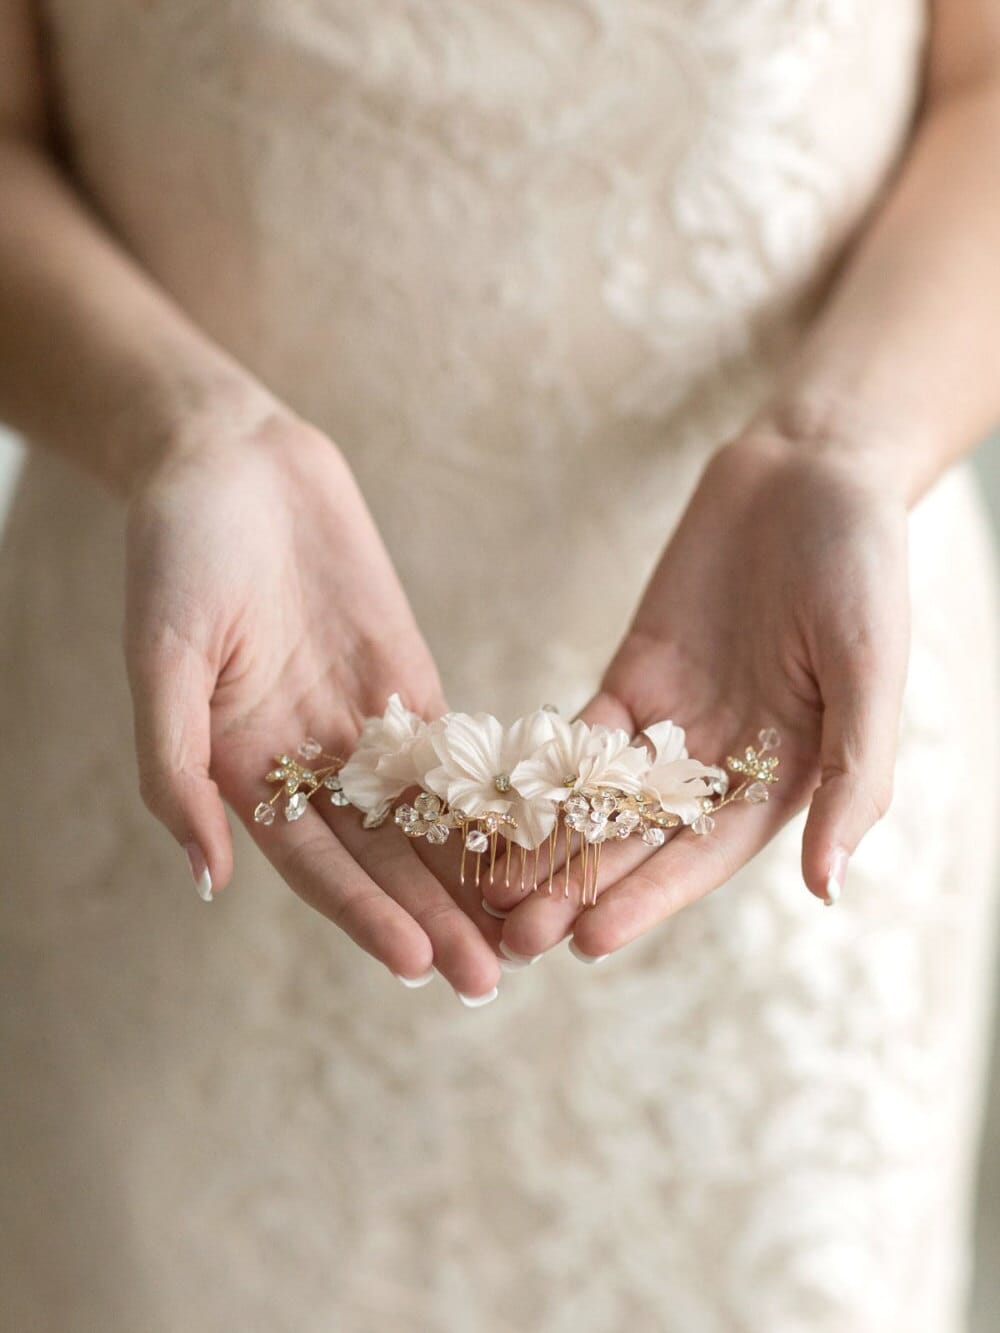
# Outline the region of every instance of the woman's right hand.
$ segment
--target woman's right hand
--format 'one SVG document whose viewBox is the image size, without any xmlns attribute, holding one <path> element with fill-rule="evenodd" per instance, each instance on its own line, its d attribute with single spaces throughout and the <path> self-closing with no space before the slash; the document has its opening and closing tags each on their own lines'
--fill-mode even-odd
<svg viewBox="0 0 1000 1333">
<path fill-rule="evenodd" d="M 447 889 L 393 824 L 364 831 L 357 811 L 313 799 L 301 820 L 255 825 L 250 812 L 265 793 L 261 777 L 274 756 L 314 733 L 328 752 L 349 755 L 365 717 L 382 711 L 392 690 L 424 718 L 438 716 L 446 707 L 436 668 L 352 474 L 332 441 L 282 408 L 245 427 L 188 428 L 183 446 L 171 447 L 137 487 L 128 502 L 125 649 L 134 706 L 140 789 L 144 802 L 188 852 L 193 874 L 205 892 L 222 889 L 232 875 L 232 844 L 222 797 L 231 804 L 279 873 L 305 901 L 329 918 L 400 978 L 421 979 L 436 967 L 462 997 L 485 997 L 498 982 L 498 923 L 483 912 L 477 894 Z"/>
</svg>

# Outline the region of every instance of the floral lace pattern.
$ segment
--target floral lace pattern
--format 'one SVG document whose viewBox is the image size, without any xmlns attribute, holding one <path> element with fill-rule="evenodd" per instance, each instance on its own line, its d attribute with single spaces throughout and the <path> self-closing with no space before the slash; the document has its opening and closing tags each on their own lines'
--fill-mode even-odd
<svg viewBox="0 0 1000 1333">
<path fill-rule="evenodd" d="M 470 1016 L 439 982 L 415 994 L 402 989 L 280 886 L 240 829 L 235 882 L 207 914 L 186 887 L 172 842 L 145 814 L 132 785 L 128 696 L 118 646 L 121 516 L 92 489 L 41 455 L 31 460 L 10 518 L 0 570 L 1 734 L 47 776 L 58 822 L 25 810 L 5 835 L 3 949 L 17 994 L 0 1019 L 17 1095 L 3 1114 L 10 1155 L 0 1217 L 22 1239 L 0 1305 L 10 1327 L 449 1333 L 609 1333 L 958 1333 L 992 941 L 996 605 L 983 520 L 969 477 L 959 469 L 926 498 L 912 521 L 914 636 L 893 809 L 861 847 L 839 907 L 824 911 L 798 882 L 800 819 L 727 886 L 596 970 L 560 952 L 504 983 L 498 1004 Z M 508 718 L 555 694 L 566 710 L 588 697 L 709 451 L 746 420 L 811 311 L 832 264 L 894 166 L 913 111 L 925 14 L 919 0 L 380 0 L 48 0 L 46 7 L 70 160 L 101 211 L 143 263 L 201 323 L 335 438 L 351 459 L 440 663 L 453 709 L 488 705 Z M 519 618 L 477 593 L 500 569 L 518 588 Z M 935 780 L 976 758 L 975 789 Z"/>
</svg>

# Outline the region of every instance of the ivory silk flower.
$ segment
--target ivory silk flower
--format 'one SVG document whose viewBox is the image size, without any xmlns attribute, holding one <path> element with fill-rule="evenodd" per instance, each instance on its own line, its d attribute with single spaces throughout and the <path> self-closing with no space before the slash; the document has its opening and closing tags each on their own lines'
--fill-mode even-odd
<svg viewBox="0 0 1000 1333">
<path fill-rule="evenodd" d="M 430 724 L 403 706 L 399 693 L 393 693 L 389 698 L 384 716 L 366 719 L 354 753 L 339 772 L 342 789 L 352 804 L 375 820 L 384 815 L 392 801 L 411 785 L 422 785 L 424 770 L 436 760 L 431 738 L 434 729 L 440 727 L 442 719 Z"/>
<path fill-rule="evenodd" d="M 685 730 L 669 721 L 662 721 L 647 728 L 642 734 L 650 739 L 655 756 L 642 782 L 642 794 L 659 802 L 663 810 L 677 815 L 685 825 L 692 823 L 703 811 L 703 798 L 712 795 L 719 771 L 687 756 Z"/>
<path fill-rule="evenodd" d="M 486 713 L 447 715 L 430 737 L 440 763 L 423 776 L 424 787 L 446 800 L 450 807 L 475 817 L 492 811 L 509 814 L 517 823 L 505 836 L 528 850 L 537 846 L 549 835 L 558 815 L 551 799 L 527 798 L 513 779 L 513 772 L 551 738 L 556 719 L 552 713 L 541 708 L 505 728 L 496 717 Z"/>
<path fill-rule="evenodd" d="M 632 746 L 630 736 L 622 729 L 612 730 L 601 725 L 591 726 L 579 719 L 570 723 L 554 714 L 551 719 L 552 737 L 538 752 L 518 765 L 511 774 L 511 780 L 525 798 L 545 798 L 557 802 L 564 800 L 572 789 L 598 785 L 612 786 L 638 795 L 650 764 L 646 749 Z"/>
</svg>

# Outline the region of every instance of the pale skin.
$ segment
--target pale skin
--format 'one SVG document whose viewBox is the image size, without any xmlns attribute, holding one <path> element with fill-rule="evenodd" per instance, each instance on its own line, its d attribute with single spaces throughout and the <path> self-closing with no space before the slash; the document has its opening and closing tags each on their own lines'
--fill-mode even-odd
<svg viewBox="0 0 1000 1333">
<path fill-rule="evenodd" d="M 801 867 L 808 890 L 822 900 L 843 881 L 846 859 L 888 807 L 908 644 L 907 511 L 1000 417 L 997 327 L 1000 304 L 1000 7 L 992 0 L 936 0 L 922 112 L 895 180 L 842 266 L 824 307 L 765 411 L 713 456 L 585 716 L 636 732 L 667 715 L 687 726 L 690 752 L 712 761 L 751 739 L 763 722 L 780 729 L 782 783 L 766 806 L 735 808 L 709 839 L 683 835 L 652 854 L 635 839 L 604 852 L 598 905 L 506 890 L 502 873 L 486 891 L 508 919 L 490 918 L 472 888 L 458 889 L 452 857 L 403 838 L 394 827 L 362 832 L 355 812 L 319 807 L 297 824 L 250 831 L 290 887 L 400 977 L 421 978 L 432 965 L 466 997 L 487 996 L 500 978 L 497 947 L 535 956 L 568 936 L 590 958 L 614 951 L 724 882 L 808 803 Z M 95 473 L 127 506 L 128 580 L 124 644 L 135 709 L 137 762 L 143 799 L 219 892 L 234 872 L 224 800 L 245 820 L 260 794 L 261 764 L 310 730 L 343 752 L 392 690 L 427 718 L 446 709 L 438 672 L 342 453 L 191 323 L 118 246 L 78 197 L 49 148 L 45 82 L 31 3 L 0 1 L 0 417 Z"/>
</svg>

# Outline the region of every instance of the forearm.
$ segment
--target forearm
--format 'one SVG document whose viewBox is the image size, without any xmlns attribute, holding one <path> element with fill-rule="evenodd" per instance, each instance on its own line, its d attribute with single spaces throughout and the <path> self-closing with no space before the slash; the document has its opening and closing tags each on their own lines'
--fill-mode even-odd
<svg viewBox="0 0 1000 1333">
<path fill-rule="evenodd" d="M 32 439 L 72 457 L 118 494 L 126 498 L 168 448 L 180 448 L 218 418 L 255 420 L 274 406 L 267 392 L 240 366 L 191 323 L 95 220 L 39 144 L 15 134 L 0 139 L 0 417 Z"/>
<path fill-rule="evenodd" d="M 924 115 L 895 186 L 846 261 L 824 307 L 758 424 L 817 449 L 854 449 L 893 478 L 911 505 L 951 463 L 973 448 L 1000 419 L 1000 79 L 982 78 L 933 103 Z"/>
</svg>

